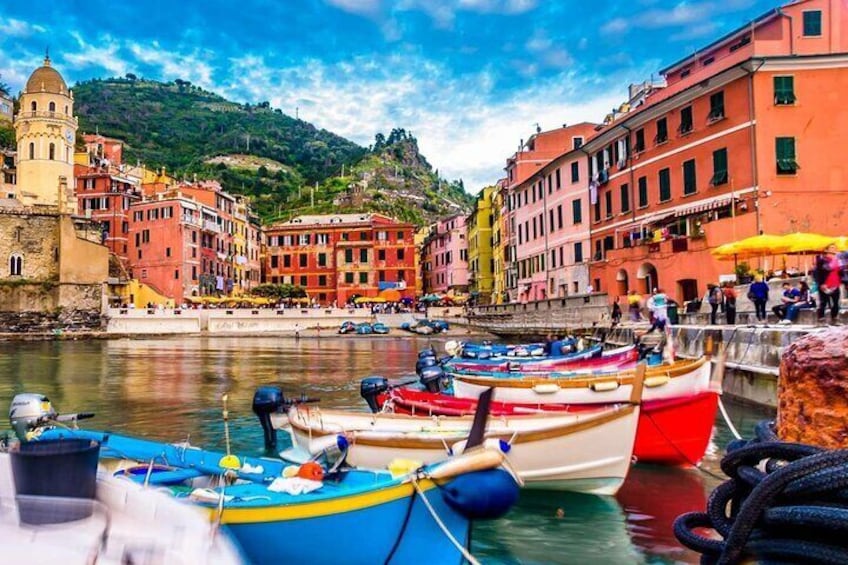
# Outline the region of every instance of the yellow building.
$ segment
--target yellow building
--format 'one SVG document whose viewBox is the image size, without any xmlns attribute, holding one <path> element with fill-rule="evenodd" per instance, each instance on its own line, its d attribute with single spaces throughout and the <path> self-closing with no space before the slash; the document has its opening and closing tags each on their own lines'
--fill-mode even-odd
<svg viewBox="0 0 848 565">
<path fill-rule="evenodd" d="M 78 121 L 73 114 L 73 96 L 62 77 L 51 65 L 50 59 L 46 56 L 43 66 L 35 70 L 28 80 L 20 98 L 20 109 L 15 120 L 17 148 L 17 186 L 16 197 L 25 205 L 37 205 L 58 206 L 60 211 L 76 212 L 77 206 L 73 183 L 74 149 Z"/>
<path fill-rule="evenodd" d="M 493 287 L 491 304 L 499 304 L 503 302 L 507 287 L 507 259 L 506 255 L 508 246 L 507 227 L 505 223 L 508 216 L 504 212 L 505 203 L 502 182 L 499 182 L 491 197 L 492 201 L 492 239 Z"/>
<path fill-rule="evenodd" d="M 421 296 L 424 294 L 423 281 L 424 279 L 422 269 L 422 253 L 424 243 L 430 233 L 431 226 L 425 226 L 416 232 L 413 239 L 415 250 L 415 296 Z"/>
<path fill-rule="evenodd" d="M 496 187 L 486 187 L 479 192 L 476 199 L 474 208 L 468 218 L 468 233 L 467 237 L 468 245 L 469 287 L 470 294 L 479 304 L 488 304 L 491 300 L 494 285 L 493 230 L 493 219 L 492 196 L 496 191 Z"/>
<path fill-rule="evenodd" d="M 17 145 L 17 168 L 16 183 L 6 185 L 0 207 L 0 261 L 9 268 L 0 271 L 0 312 L 42 314 L 48 326 L 60 329 L 63 322 L 55 319 L 55 311 L 61 311 L 67 320 L 82 320 L 80 326 L 98 327 L 104 299 L 103 289 L 108 277 L 108 249 L 101 244 L 101 231 L 91 221 L 77 215 L 77 205 L 74 193 L 74 149 L 77 121 L 73 114 L 73 97 L 63 79 L 46 58 L 43 65 L 33 72 L 21 94 L 19 111 L 14 120 Z M 23 318 L 22 328 L 32 323 Z"/>
</svg>

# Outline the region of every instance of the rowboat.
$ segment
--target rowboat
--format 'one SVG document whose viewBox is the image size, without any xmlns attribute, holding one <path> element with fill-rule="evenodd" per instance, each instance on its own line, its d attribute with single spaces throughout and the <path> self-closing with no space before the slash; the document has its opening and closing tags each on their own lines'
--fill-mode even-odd
<svg viewBox="0 0 848 565">
<path fill-rule="evenodd" d="M 491 372 L 484 375 L 454 371 L 449 373 L 453 378 L 453 394 L 460 398 L 476 398 L 485 390 L 491 387 L 496 389 L 495 397 L 502 402 L 518 404 L 593 404 L 626 402 L 632 394 L 636 369 L 585 374 L 554 373 L 546 377 L 523 377 L 508 373 Z M 679 360 L 669 364 L 649 366 L 646 371 L 644 382 L 644 401 L 687 397 L 709 390 L 711 368 L 705 357 L 694 360 Z"/>
<path fill-rule="evenodd" d="M 65 565 L 89 563 L 107 564 L 142 563 L 184 563 L 234 565 L 243 563 L 243 557 L 227 536 L 215 535 L 215 527 L 197 510 L 178 502 L 171 496 L 152 491 L 130 481 L 107 475 L 97 476 L 95 498 L 22 495 L 18 493 L 11 453 L 0 452 L 0 537 L 3 541 L 3 561 L 7 563 L 61 563 Z M 56 480 L 69 480 L 66 476 Z"/>
<path fill-rule="evenodd" d="M 615 369 L 625 366 L 634 367 L 640 354 L 634 345 L 622 347 L 603 351 L 601 346 L 595 346 L 582 351 L 560 356 L 515 358 L 467 359 L 453 358 L 444 363 L 447 371 L 466 371 L 473 372 L 488 371 L 518 373 L 522 374 L 535 373 L 546 373 L 554 371 L 567 371 L 571 372 L 586 371 L 599 371 Z"/>
<path fill-rule="evenodd" d="M 634 451 L 636 461 L 672 465 L 689 465 L 698 463 L 705 454 L 712 433 L 718 402 L 718 391 L 708 390 L 685 397 L 644 401 L 641 407 Z M 381 394 L 377 394 L 374 406 L 379 410 L 392 413 L 413 415 L 421 417 L 444 416 L 467 416 L 473 414 L 477 407 L 477 399 L 461 398 L 442 393 L 435 393 L 403 387 L 391 388 L 386 383 Z M 547 413 L 559 415 L 578 414 L 599 409 L 599 405 L 535 404 L 515 404 L 493 401 L 490 406 L 490 414 L 494 417 Z"/>
<path fill-rule="evenodd" d="M 511 466 L 528 488 L 551 489 L 611 495 L 621 486 L 629 470 L 639 416 L 641 389 L 636 376 L 637 385 L 627 402 L 594 410 L 563 414 L 542 414 L 507 416 L 491 419 L 485 431 L 486 445 L 497 446 L 506 452 Z M 273 428 L 287 430 L 292 436 L 293 449 L 282 453 L 280 457 L 298 460 L 306 454 L 319 453 L 342 436 L 349 445 L 347 459 L 350 464 L 364 468 L 383 467 L 396 456 L 428 463 L 462 451 L 465 437 L 472 426 L 472 418 L 467 416 L 428 419 L 398 414 L 371 414 L 294 405 L 285 414 L 271 414 Z"/>
<path fill-rule="evenodd" d="M 517 479 L 501 467 L 505 458 L 500 450 L 478 445 L 462 455 L 428 465 L 393 462 L 390 469 L 357 470 L 345 466 L 343 456 L 325 471 L 315 458 L 295 467 L 279 459 L 260 457 L 240 457 L 230 453 L 227 439 L 227 453 L 204 450 L 186 443 L 169 444 L 100 431 L 76 429 L 76 420 L 83 415 L 57 416 L 46 397 L 35 395 L 20 401 L 21 394 L 13 400 L 9 420 L 21 441 L 33 446 L 44 441 L 99 443 L 99 464 L 105 472 L 169 494 L 175 500 L 200 510 L 204 518 L 231 535 L 250 563 L 276 563 L 282 558 L 295 563 L 362 563 L 417 562 L 452 563 L 475 562 L 468 550 L 472 520 L 496 518 L 506 513 L 519 497 Z M 223 417 L 228 438 L 226 402 L 225 395 Z M 58 420 L 67 423 L 55 428 Z"/>
<path fill-rule="evenodd" d="M 280 488 L 296 492 L 305 483 L 297 476 L 294 483 L 286 483 L 284 471 L 288 464 L 280 460 L 261 457 L 239 457 L 236 470 L 220 465 L 226 454 L 184 445 L 160 443 L 102 431 L 53 429 L 42 431 L 41 439 L 80 438 L 101 442 L 101 463 L 112 472 L 173 493 L 176 498 L 200 508 L 208 520 L 221 525 L 237 541 L 250 563 L 272 563 L 284 558 L 295 563 L 363 563 L 406 562 L 463 563 L 469 541 L 471 518 L 496 517 L 504 513 L 517 499 L 517 485 L 507 472 L 497 468 L 504 459 L 498 451 L 483 449 L 468 453 L 465 459 L 450 460 L 394 477 L 390 471 L 344 469 L 320 482 L 317 489 L 295 495 Z M 477 500 L 498 500 L 503 503 L 489 515 L 480 516 L 480 502 L 464 507 L 462 497 L 473 496 Z M 435 517 L 444 525 L 450 537 L 441 529 Z"/>
</svg>

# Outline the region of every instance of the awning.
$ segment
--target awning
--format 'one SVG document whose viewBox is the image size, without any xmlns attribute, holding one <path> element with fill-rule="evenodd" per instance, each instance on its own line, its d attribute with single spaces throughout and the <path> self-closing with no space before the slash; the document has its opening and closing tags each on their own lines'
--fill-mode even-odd
<svg viewBox="0 0 848 565">
<path fill-rule="evenodd" d="M 728 197 L 728 198 L 719 199 L 706 202 L 702 202 L 689 207 L 678 210 L 674 213 L 678 217 L 687 216 L 706 212 L 720 208 L 731 204 L 732 198 Z"/>
</svg>

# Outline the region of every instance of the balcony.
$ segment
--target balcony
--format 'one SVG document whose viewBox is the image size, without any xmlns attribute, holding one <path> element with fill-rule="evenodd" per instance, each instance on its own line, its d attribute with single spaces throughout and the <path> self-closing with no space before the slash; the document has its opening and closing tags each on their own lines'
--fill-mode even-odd
<svg viewBox="0 0 848 565">
<path fill-rule="evenodd" d="M 214 222 L 209 220 L 203 220 L 202 225 L 202 230 L 207 231 L 214 233 L 221 233 L 222 231 L 221 226 Z"/>
</svg>

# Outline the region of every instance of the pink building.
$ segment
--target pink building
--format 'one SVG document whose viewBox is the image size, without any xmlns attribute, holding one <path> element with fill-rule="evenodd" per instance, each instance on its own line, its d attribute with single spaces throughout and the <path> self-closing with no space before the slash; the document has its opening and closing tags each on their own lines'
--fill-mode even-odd
<svg viewBox="0 0 848 565">
<path fill-rule="evenodd" d="M 425 239 L 422 250 L 422 263 L 423 289 L 425 294 L 434 293 L 464 293 L 468 291 L 468 252 L 466 235 L 467 231 L 466 227 L 467 219 L 462 213 L 438 222 L 431 229 L 429 236 Z"/>
<path fill-rule="evenodd" d="M 584 290 L 588 279 L 587 270 L 583 262 L 588 243 L 588 226 L 584 219 L 588 210 L 585 194 L 588 183 L 584 153 L 580 149 L 585 141 L 595 133 L 595 124 L 583 123 L 546 132 L 540 132 L 530 138 L 521 150 L 507 160 L 507 179 L 503 189 L 506 206 L 505 237 L 509 238 L 504 252 L 510 269 L 506 277 L 506 290 L 511 301 L 527 301 L 559 296 Z"/>
<path fill-rule="evenodd" d="M 581 150 L 575 149 L 555 158 L 536 173 L 514 188 L 511 198 L 515 221 L 517 246 L 515 255 L 518 295 L 520 301 L 540 300 L 584 292 L 589 282 L 588 253 L 590 242 L 587 158 Z"/>
</svg>

